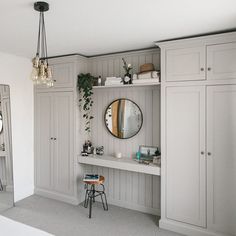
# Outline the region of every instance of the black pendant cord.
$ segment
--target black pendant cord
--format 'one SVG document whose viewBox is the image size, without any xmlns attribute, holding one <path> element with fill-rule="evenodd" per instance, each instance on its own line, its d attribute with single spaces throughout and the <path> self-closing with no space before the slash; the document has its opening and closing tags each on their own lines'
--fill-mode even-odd
<svg viewBox="0 0 236 236">
<path fill-rule="evenodd" d="M 41 30 L 41 13 L 40 11 L 39 24 L 38 36 L 37 51 L 36 56 L 39 56 L 40 52 L 40 44 Z"/>
<path fill-rule="evenodd" d="M 43 35 L 42 39 L 43 39 L 44 50 L 43 50 L 45 54 L 44 57 L 46 60 L 46 61 L 48 65 L 48 61 L 47 56 L 48 58 L 47 49 L 47 45 L 46 36 L 45 23 L 44 18 L 44 14 L 42 14 L 42 29 Z"/>
<path fill-rule="evenodd" d="M 39 22 L 38 39 L 37 47 L 37 51 L 36 55 L 40 57 L 45 59 L 48 65 L 47 47 L 46 34 L 45 26 L 44 13 L 45 12 L 40 12 Z"/>
</svg>

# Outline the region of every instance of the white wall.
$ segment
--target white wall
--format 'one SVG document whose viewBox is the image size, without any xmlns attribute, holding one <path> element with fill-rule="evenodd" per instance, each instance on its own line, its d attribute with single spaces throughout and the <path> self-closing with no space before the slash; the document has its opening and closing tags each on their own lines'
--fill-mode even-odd
<svg viewBox="0 0 236 236">
<path fill-rule="evenodd" d="M 11 113 L 12 129 L 13 162 L 15 197 L 15 201 L 20 200 L 32 194 L 34 189 L 34 159 L 33 136 L 33 85 L 29 78 L 31 70 L 31 65 L 30 60 L 25 58 L 3 53 L 0 52 L 0 84 L 6 84 L 10 86 Z"/>
</svg>

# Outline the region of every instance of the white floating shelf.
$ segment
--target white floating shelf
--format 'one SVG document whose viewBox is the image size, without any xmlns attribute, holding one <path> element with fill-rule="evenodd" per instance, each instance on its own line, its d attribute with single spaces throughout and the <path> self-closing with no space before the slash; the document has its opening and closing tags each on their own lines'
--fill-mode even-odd
<svg viewBox="0 0 236 236">
<path fill-rule="evenodd" d="M 112 156 L 104 156 L 93 155 L 89 156 L 78 156 L 78 162 L 82 164 L 85 164 L 99 166 L 117 169 L 135 172 L 143 173 L 147 174 L 160 176 L 161 170 L 162 169 L 158 166 L 152 166 L 138 163 L 138 162 L 132 159 L 128 158 L 121 158 L 119 159 Z"/>
<path fill-rule="evenodd" d="M 160 85 L 160 82 L 155 82 L 157 83 L 148 83 L 132 84 L 123 85 L 123 84 L 118 85 L 114 85 L 100 86 L 93 86 L 94 89 L 99 89 L 114 88 L 123 88 L 132 87 L 136 87 L 151 86 Z"/>
</svg>

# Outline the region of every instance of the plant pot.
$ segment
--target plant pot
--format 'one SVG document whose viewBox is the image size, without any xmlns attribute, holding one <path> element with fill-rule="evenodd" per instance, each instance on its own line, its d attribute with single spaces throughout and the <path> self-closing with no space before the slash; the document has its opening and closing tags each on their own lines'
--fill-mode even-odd
<svg viewBox="0 0 236 236">
<path fill-rule="evenodd" d="M 132 84 L 132 78 L 131 74 L 125 74 L 124 78 L 123 79 L 123 84 L 125 85 L 129 84 Z"/>
</svg>

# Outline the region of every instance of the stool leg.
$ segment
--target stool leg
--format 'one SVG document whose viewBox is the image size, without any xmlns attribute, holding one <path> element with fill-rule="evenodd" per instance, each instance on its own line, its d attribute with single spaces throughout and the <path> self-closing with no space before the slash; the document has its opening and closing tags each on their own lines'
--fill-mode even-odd
<svg viewBox="0 0 236 236">
<path fill-rule="evenodd" d="M 93 202 L 95 202 L 95 185 L 92 185 L 93 197 Z"/>
<path fill-rule="evenodd" d="M 108 206 L 106 194 L 104 191 L 103 195 L 104 193 L 105 201 L 106 209 L 104 210 L 108 211 Z"/>
<path fill-rule="evenodd" d="M 0 191 L 3 191 L 3 187 L 2 182 L 0 177 Z"/>
<path fill-rule="evenodd" d="M 89 197 L 89 218 L 91 218 L 92 212 L 92 205 L 93 197 Z"/>
<path fill-rule="evenodd" d="M 103 194 L 102 192 L 100 196 L 101 196 L 102 206 L 103 204 L 103 209 L 106 210 L 105 207 L 103 198 Z"/>
<path fill-rule="evenodd" d="M 88 206 L 88 190 L 89 192 L 88 188 L 86 191 L 84 203 L 84 207 L 87 208 Z"/>
<path fill-rule="evenodd" d="M 104 210 L 108 211 L 108 206 L 107 199 L 105 191 L 105 188 L 103 184 L 101 184 L 103 188 L 103 191 L 101 195 L 102 202 Z M 105 206 L 104 203 L 102 195 L 104 195 L 105 201 Z"/>
</svg>

